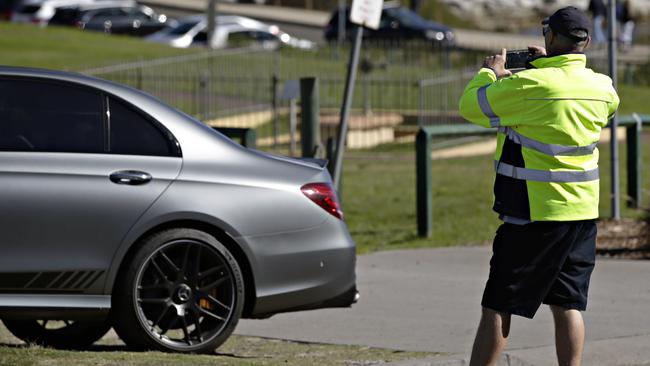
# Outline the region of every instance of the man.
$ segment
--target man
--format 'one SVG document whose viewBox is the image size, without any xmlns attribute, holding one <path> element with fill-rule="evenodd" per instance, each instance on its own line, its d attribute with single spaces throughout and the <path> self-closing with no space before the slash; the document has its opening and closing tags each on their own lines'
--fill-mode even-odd
<svg viewBox="0 0 650 366">
<path fill-rule="evenodd" d="M 567 7 L 559 10 L 542 23 L 546 47 L 529 47 L 533 57 L 528 69 L 514 75 L 505 68 L 506 49 L 502 54 L 486 58 L 483 67 L 466 88 L 460 100 L 460 114 L 473 123 L 498 129 L 495 159 L 494 209 L 504 222 L 499 228 L 495 236 L 489 276 L 482 300 L 483 310 L 472 353 L 470 365 L 494 365 L 507 342 L 512 314 L 532 318 L 542 303 L 550 305 L 554 318 L 557 356 L 560 365 L 580 365 L 584 340 L 584 327 L 581 311 L 586 310 L 588 286 L 595 259 L 596 219 L 598 215 L 599 184 L 597 144 L 601 130 L 618 107 L 619 101 L 610 78 L 586 68 L 586 57 L 583 52 L 590 42 L 588 17 L 575 7 Z"/>
<path fill-rule="evenodd" d="M 603 1 L 604 0 L 590 0 L 589 6 L 588 10 L 592 13 L 593 19 L 593 29 L 594 35 L 593 40 L 596 45 L 601 45 L 605 43 L 606 39 L 605 34 L 603 28 L 603 23 L 607 16 L 607 9 Z"/>
</svg>

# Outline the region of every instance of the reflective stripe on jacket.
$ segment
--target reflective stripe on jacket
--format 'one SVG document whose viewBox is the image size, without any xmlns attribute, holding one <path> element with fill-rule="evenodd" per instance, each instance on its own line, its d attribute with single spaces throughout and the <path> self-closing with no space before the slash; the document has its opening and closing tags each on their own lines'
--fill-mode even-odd
<svg viewBox="0 0 650 366">
<path fill-rule="evenodd" d="M 597 145 L 601 131 L 619 105 L 619 99 L 608 76 L 596 73 L 586 67 L 586 57 L 582 54 L 566 54 L 557 56 L 540 58 L 530 62 L 535 68 L 520 72 L 510 77 L 498 80 L 492 69 L 482 68 L 466 87 L 460 101 L 460 115 L 474 124 L 498 129 L 495 160 L 494 211 L 504 215 L 534 221 L 568 221 L 598 218 L 599 185 L 598 156 Z"/>
</svg>

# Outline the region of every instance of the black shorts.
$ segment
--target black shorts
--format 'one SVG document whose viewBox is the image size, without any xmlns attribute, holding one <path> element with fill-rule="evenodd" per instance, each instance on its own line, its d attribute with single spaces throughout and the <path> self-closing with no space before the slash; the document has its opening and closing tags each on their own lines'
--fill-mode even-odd
<svg viewBox="0 0 650 366">
<path fill-rule="evenodd" d="M 498 228 L 493 245 L 493 254 L 490 264 L 490 272 L 482 300 L 482 306 L 499 312 L 533 318 L 539 306 L 543 303 L 582 311 L 586 309 L 589 280 L 595 264 L 596 225 L 594 220 L 564 222 L 535 222 L 524 225 L 505 223 Z"/>
</svg>

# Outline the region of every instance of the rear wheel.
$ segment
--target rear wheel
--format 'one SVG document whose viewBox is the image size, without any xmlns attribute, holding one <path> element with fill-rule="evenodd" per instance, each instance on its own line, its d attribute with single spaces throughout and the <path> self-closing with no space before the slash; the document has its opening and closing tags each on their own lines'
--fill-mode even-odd
<svg viewBox="0 0 650 366">
<path fill-rule="evenodd" d="M 193 229 L 172 229 L 157 233 L 145 239 L 141 247 L 118 278 L 113 296 L 112 316 L 115 330 L 128 345 L 134 348 L 181 352 L 202 353 L 212 352 L 230 336 L 240 318 L 244 301 L 244 282 L 239 266 L 226 247 L 209 234 Z"/>
<path fill-rule="evenodd" d="M 44 320 L 21 319 L 19 320 L 5 319 L 3 322 L 8 330 L 15 336 L 27 343 L 63 349 L 80 349 L 87 348 L 107 333 L 110 328 L 109 322 L 105 320 L 96 321 Z"/>
</svg>

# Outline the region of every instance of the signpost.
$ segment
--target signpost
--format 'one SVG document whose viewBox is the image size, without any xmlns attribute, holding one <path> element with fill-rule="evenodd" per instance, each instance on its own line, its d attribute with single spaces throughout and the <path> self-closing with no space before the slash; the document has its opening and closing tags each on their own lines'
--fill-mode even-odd
<svg viewBox="0 0 650 366">
<path fill-rule="evenodd" d="M 611 139 L 610 143 L 611 149 L 611 215 L 614 220 L 620 220 L 620 193 L 619 170 L 619 154 L 617 134 L 618 122 L 618 117 L 615 113 L 610 123 L 611 123 Z M 609 67 L 609 74 L 612 79 L 614 87 L 617 88 L 617 59 L 616 24 L 616 10 L 617 0 L 610 0 L 608 12 L 608 45 Z"/>
<path fill-rule="evenodd" d="M 217 25 L 216 22 L 217 9 L 216 8 L 217 4 L 217 0 L 209 0 L 207 4 L 208 4 L 207 15 L 207 34 L 208 36 L 206 42 L 206 47 L 211 49 L 212 45 L 214 36 Z"/>
<path fill-rule="evenodd" d="M 350 21 L 356 24 L 354 32 L 354 43 L 351 49 L 351 53 L 348 68 L 347 77 L 342 108 L 340 114 L 340 123 L 338 132 L 337 145 L 335 152 L 333 175 L 334 184 L 337 191 L 340 191 L 340 186 L 343 156 L 345 147 L 350 111 L 354 89 L 354 84 L 356 77 L 363 34 L 363 27 L 378 29 L 383 7 L 383 0 L 353 0 L 350 16 Z"/>
<path fill-rule="evenodd" d="M 281 95 L 280 99 L 284 101 L 289 101 L 290 105 L 290 156 L 296 156 L 296 141 L 297 119 L 297 105 L 296 101 L 300 95 L 300 80 L 287 80 L 284 85 L 284 88 Z"/>
</svg>

